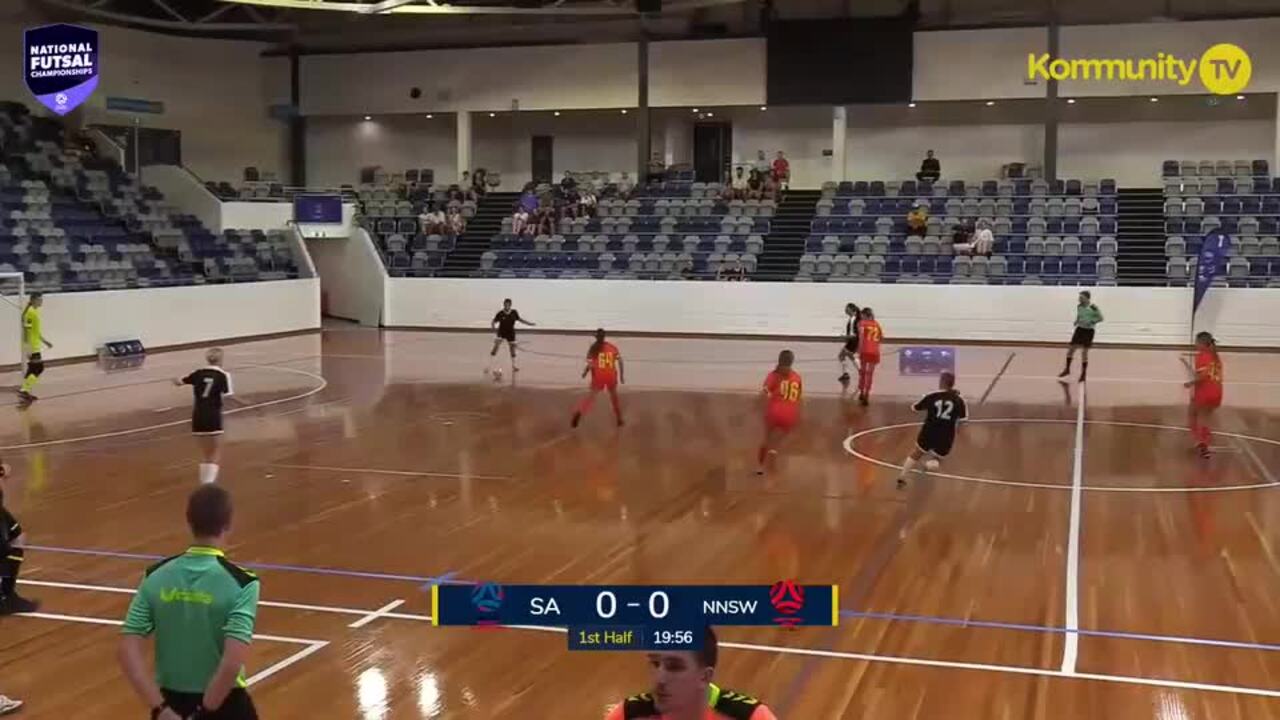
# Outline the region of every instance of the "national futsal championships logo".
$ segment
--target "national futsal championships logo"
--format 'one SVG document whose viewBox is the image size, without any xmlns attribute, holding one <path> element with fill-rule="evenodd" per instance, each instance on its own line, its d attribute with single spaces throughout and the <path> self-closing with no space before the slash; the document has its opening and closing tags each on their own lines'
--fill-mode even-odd
<svg viewBox="0 0 1280 720">
<path fill-rule="evenodd" d="M 1210 47 L 1198 58 L 1181 58 L 1169 53 L 1160 52 L 1154 57 L 1136 58 L 1054 58 L 1048 53 L 1028 54 L 1027 76 L 1028 80 L 1087 81 L 1162 81 L 1175 83 L 1181 87 L 1186 87 L 1197 77 L 1206 90 L 1214 94 L 1225 95 L 1240 93 L 1247 88 L 1252 74 L 1252 63 L 1249 55 L 1242 47 L 1229 43 L 1219 43 Z"/>
<path fill-rule="evenodd" d="M 64 115 L 85 102 L 97 87 L 99 76 L 99 33 L 93 29 L 67 24 L 56 24 L 26 30 L 24 34 L 24 80 L 27 87 L 40 103 L 59 115 Z"/>
</svg>

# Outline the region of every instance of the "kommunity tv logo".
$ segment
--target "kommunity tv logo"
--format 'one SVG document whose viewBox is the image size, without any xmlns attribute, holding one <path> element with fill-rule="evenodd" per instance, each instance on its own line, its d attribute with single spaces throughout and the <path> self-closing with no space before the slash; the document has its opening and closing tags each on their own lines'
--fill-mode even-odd
<svg viewBox="0 0 1280 720">
<path fill-rule="evenodd" d="M 1198 58 L 1187 58 L 1159 51 L 1154 57 L 1128 58 L 1073 58 L 1053 57 L 1048 52 L 1028 55 L 1027 71 L 1029 80 L 1118 81 L 1152 81 L 1173 83 L 1180 87 L 1186 87 L 1198 78 L 1205 89 L 1214 94 L 1224 95 L 1240 93 L 1247 88 L 1252 74 L 1252 63 L 1249 54 L 1239 46 L 1229 43 L 1219 43 L 1210 47 Z"/>
</svg>

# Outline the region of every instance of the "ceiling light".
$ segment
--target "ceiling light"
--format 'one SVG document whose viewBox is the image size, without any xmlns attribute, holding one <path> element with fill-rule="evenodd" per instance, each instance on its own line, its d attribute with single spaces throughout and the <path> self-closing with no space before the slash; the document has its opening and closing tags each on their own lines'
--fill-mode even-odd
<svg viewBox="0 0 1280 720">
<path fill-rule="evenodd" d="M 1236 98 L 1239 101 L 1243 101 L 1247 98 L 1246 97 L 1245 95 L 1237 95 Z"/>
<path fill-rule="evenodd" d="M 433 114 L 427 114 L 426 117 L 426 119 L 433 119 Z"/>
<path fill-rule="evenodd" d="M 490 112 L 489 115 L 490 118 L 496 117 L 496 113 L 492 112 Z"/>
<path fill-rule="evenodd" d="M 556 111 L 552 114 L 556 117 L 558 117 L 561 115 L 560 111 Z"/>
<path fill-rule="evenodd" d="M 1067 104 L 1075 104 L 1076 100 L 1074 98 L 1070 98 L 1066 100 Z"/>
<path fill-rule="evenodd" d="M 363 119 L 366 121 L 370 121 L 372 119 L 371 116 L 366 115 Z"/>
<path fill-rule="evenodd" d="M 1153 103 L 1157 102 L 1160 100 L 1156 97 L 1152 97 L 1148 99 L 1150 100 L 1149 101 Z"/>
<path fill-rule="evenodd" d="M 693 108 L 692 111 L 694 113 L 698 113 L 699 111 L 699 109 L 697 108 Z"/>
<path fill-rule="evenodd" d="M 914 108 L 918 105 L 914 102 L 911 102 L 907 104 L 909 108 Z"/>
<path fill-rule="evenodd" d="M 988 100 L 990 101 L 986 101 L 985 105 L 989 107 L 993 106 L 995 105 L 995 101 L 994 101 Z"/>
<path fill-rule="evenodd" d="M 706 115 L 708 117 L 714 117 L 714 113 L 712 112 L 707 112 Z"/>
<path fill-rule="evenodd" d="M 628 113 L 627 109 L 622 109 L 620 113 L 624 115 Z"/>
<path fill-rule="evenodd" d="M 767 106 L 761 106 L 760 109 L 760 111 L 765 111 L 767 110 Z"/>
</svg>

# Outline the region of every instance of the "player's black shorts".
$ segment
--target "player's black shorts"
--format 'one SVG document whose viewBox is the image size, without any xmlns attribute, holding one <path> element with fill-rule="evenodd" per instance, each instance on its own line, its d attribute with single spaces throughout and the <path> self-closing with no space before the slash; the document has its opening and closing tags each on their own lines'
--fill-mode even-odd
<svg viewBox="0 0 1280 720">
<path fill-rule="evenodd" d="M 920 450 L 931 453 L 939 457 L 946 457 L 951 451 L 955 437 L 955 428 L 947 425 L 924 425 L 918 434 L 917 445 Z"/>
<path fill-rule="evenodd" d="M 31 353 L 28 358 L 25 375 L 31 375 L 40 376 L 46 367 L 42 358 L 42 353 L 36 353 Z"/>
<path fill-rule="evenodd" d="M 1076 327 L 1074 331 L 1071 340 L 1071 346 L 1079 346 L 1087 348 L 1091 347 L 1093 343 L 1095 334 L 1095 329 L 1091 328 Z"/>
<path fill-rule="evenodd" d="M 214 435 L 223 433 L 223 420 L 221 411 L 217 410 L 206 410 L 198 409 L 193 413 L 192 420 L 192 433 L 198 435 Z"/>
<path fill-rule="evenodd" d="M 14 516 L 6 509 L 0 509 L 0 528 L 5 533 L 0 536 L 0 550 L 10 550 L 8 543 L 10 543 L 23 534 L 23 529 Z M 8 538 L 7 542 L 3 541 L 4 536 Z M 0 556 L 0 561 L 4 558 Z"/>
<path fill-rule="evenodd" d="M 202 720 L 257 720 L 258 716 L 253 702 L 247 691 L 242 688 L 234 688 L 217 711 L 194 714 L 203 699 L 203 693 L 184 693 L 162 689 L 162 694 L 167 705 L 183 718 L 192 717 Z"/>
<path fill-rule="evenodd" d="M 516 342 L 516 336 L 514 330 L 508 332 L 504 332 L 500 329 L 497 333 L 497 338 L 512 343 Z"/>
<path fill-rule="evenodd" d="M 851 355 L 857 355 L 859 342 L 857 338 L 853 338 L 847 339 L 844 345 L 844 352 Z"/>
</svg>

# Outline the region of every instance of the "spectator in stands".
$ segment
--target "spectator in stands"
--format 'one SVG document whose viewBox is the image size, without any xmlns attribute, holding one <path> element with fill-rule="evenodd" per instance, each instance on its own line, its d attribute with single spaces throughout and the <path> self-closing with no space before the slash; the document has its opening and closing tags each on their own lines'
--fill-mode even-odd
<svg viewBox="0 0 1280 720">
<path fill-rule="evenodd" d="M 532 218 L 535 229 L 533 234 L 550 235 L 554 233 L 557 214 L 554 204 L 549 203 L 540 206 Z"/>
<path fill-rule="evenodd" d="M 512 233 L 517 236 L 527 234 L 532 228 L 532 223 L 530 223 L 530 213 L 522 206 L 518 206 L 515 211 L 512 217 Z"/>
<path fill-rule="evenodd" d="M 648 171 L 646 180 L 651 183 L 662 182 L 665 180 L 666 170 L 665 164 L 660 153 L 653 153 L 648 166 Z"/>
<path fill-rule="evenodd" d="M 446 200 L 449 202 L 463 202 L 465 199 L 464 187 L 468 193 L 470 191 L 468 174 L 464 171 L 462 179 L 462 185 L 455 184 L 450 186 L 446 192 Z"/>
<path fill-rule="evenodd" d="M 934 149 L 927 150 L 925 159 L 922 161 L 920 170 L 916 175 L 917 180 L 923 182 L 923 181 L 936 182 L 940 177 L 940 163 L 935 157 Z"/>
<path fill-rule="evenodd" d="M 783 151 L 778 151 L 772 165 L 772 179 L 775 186 L 779 189 L 786 189 L 789 184 L 790 171 L 789 162 L 785 157 Z"/>
<path fill-rule="evenodd" d="M 966 253 L 972 255 L 984 255 L 989 257 L 993 253 L 994 243 L 994 237 L 988 221 L 984 219 L 978 222 L 969 242 L 965 243 L 956 243 L 954 247 L 955 253 Z"/>
<path fill-rule="evenodd" d="M 471 190 L 473 194 L 473 199 L 477 200 L 485 195 L 488 191 L 487 180 L 487 171 L 483 168 L 477 168 L 472 175 L 472 181 Z"/>
<path fill-rule="evenodd" d="M 766 175 L 770 173 L 772 169 L 771 163 L 767 159 L 765 151 L 762 149 L 757 151 L 757 158 L 754 163 L 753 169 L 762 175 Z"/>
<path fill-rule="evenodd" d="M 723 281 L 744 281 L 746 278 L 746 271 L 740 259 L 729 265 L 721 265 L 716 274 L 716 279 Z"/>
<path fill-rule="evenodd" d="M 419 216 L 421 232 L 425 234 L 438 234 L 443 232 L 444 227 L 446 220 L 444 213 L 438 209 L 430 210 L 424 208 L 423 213 Z"/>
<path fill-rule="evenodd" d="M 594 192 L 589 188 L 582 191 L 578 196 L 578 217 L 594 217 L 596 210 L 597 198 Z"/>
<path fill-rule="evenodd" d="M 954 252 L 961 253 L 969 252 L 973 246 L 971 245 L 974 233 L 974 228 L 971 221 L 963 220 L 953 227 L 952 240 Z"/>
<path fill-rule="evenodd" d="M 929 216 L 928 207 L 921 202 L 907 214 L 907 234 L 911 236 L 925 237 L 927 233 L 927 224 Z"/>
<path fill-rule="evenodd" d="M 736 169 L 730 185 L 730 195 L 732 199 L 743 200 L 747 199 L 748 189 L 748 179 L 745 171 L 745 167 L 740 165 Z"/>
<path fill-rule="evenodd" d="M 449 235 L 458 236 L 462 235 L 465 231 L 466 221 L 462 214 L 458 208 L 450 208 L 444 223 L 444 232 Z"/>
<path fill-rule="evenodd" d="M 759 199 L 764 196 L 765 184 L 764 176 L 757 168 L 753 167 L 750 171 L 747 181 L 747 197 L 750 199 Z"/>
<path fill-rule="evenodd" d="M 566 196 L 573 196 L 576 192 L 578 188 L 578 182 L 569 171 L 565 171 L 564 175 L 560 184 L 560 188 Z"/>
<path fill-rule="evenodd" d="M 620 196 L 625 199 L 629 197 L 635 188 L 635 183 L 627 171 L 623 171 L 617 185 L 617 189 Z"/>
</svg>

